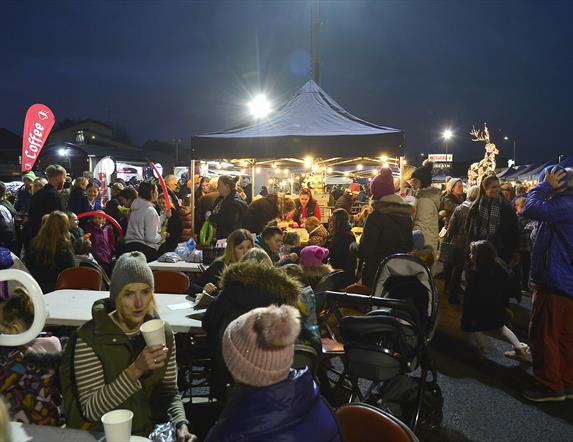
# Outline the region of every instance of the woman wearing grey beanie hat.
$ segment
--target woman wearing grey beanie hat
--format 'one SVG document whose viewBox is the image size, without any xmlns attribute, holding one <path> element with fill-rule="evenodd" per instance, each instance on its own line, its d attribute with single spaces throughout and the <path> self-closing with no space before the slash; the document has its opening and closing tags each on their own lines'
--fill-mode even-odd
<svg viewBox="0 0 573 442">
<path fill-rule="evenodd" d="M 146 321 L 157 318 L 153 274 L 141 252 L 124 253 L 118 260 L 111 277 L 109 298 L 96 301 L 92 308 L 92 319 L 80 328 L 75 339 L 71 339 L 73 359 L 73 377 L 66 369 L 60 372 L 64 385 L 75 385 L 75 388 L 63 388 L 64 399 L 68 407 L 76 405 L 78 409 L 66 410 L 66 425 L 71 428 L 83 428 L 87 423 L 92 431 L 103 431 L 100 419 L 107 412 L 119 408 L 133 410 L 132 433 L 147 437 L 152 431 L 155 424 L 171 421 L 177 427 L 177 441 L 195 441 L 196 437 L 190 433 L 182 402 L 177 387 L 177 371 L 175 341 L 169 325 L 165 323 L 165 345 L 147 346 L 139 328 Z M 73 397 L 76 389 L 78 397 Z"/>
</svg>

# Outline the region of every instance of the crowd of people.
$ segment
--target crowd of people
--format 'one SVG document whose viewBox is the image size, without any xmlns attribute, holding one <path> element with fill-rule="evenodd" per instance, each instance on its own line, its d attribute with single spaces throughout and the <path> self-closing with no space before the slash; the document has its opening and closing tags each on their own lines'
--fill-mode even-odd
<svg viewBox="0 0 573 442">
<path fill-rule="evenodd" d="M 445 278 L 445 293 L 450 304 L 464 304 L 460 325 L 470 349 L 481 355 L 485 344 L 483 332 L 495 332 L 512 344 L 505 356 L 532 363 L 537 384 L 523 392 L 531 401 L 558 401 L 573 397 L 573 201 L 573 170 L 554 166 L 543 171 L 537 186 L 525 193 L 492 175 L 464 190 L 463 179 L 449 178 L 442 190 L 432 184 L 432 164 L 427 162 L 413 172 L 407 198 L 389 168 L 383 168 L 371 181 L 366 193 L 356 182 L 339 194 L 331 193 L 332 212 L 327 223 L 311 189 L 302 187 L 296 199 L 264 192 L 253 198 L 249 185 L 243 187 L 231 177 L 201 178 L 192 202 L 190 189 L 195 183 L 181 183 L 172 175 L 165 177 L 166 193 L 151 181 L 132 186 L 119 180 L 110 183 L 111 197 L 107 201 L 96 178 L 81 176 L 70 182 L 63 166 L 48 166 L 45 183 L 32 172 L 23 175 L 23 184 L 12 202 L 0 183 L 0 268 L 27 268 L 45 292 L 53 290 L 60 271 L 84 264 L 99 270 L 108 282 L 110 296 L 93 304 L 92 319 L 68 337 L 60 364 L 61 391 L 44 391 L 31 403 L 16 393 L 14 384 L 2 390 L 13 406 L 12 417 L 30 423 L 57 424 L 55 396 L 62 393 L 68 427 L 101 430 L 100 416 L 118 407 L 134 410 L 133 434 L 149 435 L 155 425 L 169 420 L 175 427 L 178 441 L 195 440 L 192 415 L 188 421 L 178 389 L 175 338 L 167 324 L 165 331 L 166 346 L 146 346 L 139 329 L 145 321 L 158 317 L 153 274 L 148 264 L 196 234 L 207 224 L 215 231 L 210 244 L 226 239 L 226 248 L 192 284 L 189 293 L 208 306 L 203 322 L 214 364 L 213 394 L 227 406 L 205 440 L 342 440 L 336 420 L 309 370 L 291 370 L 295 343 L 308 345 L 320 355 L 322 350 L 316 295 L 321 282 L 336 270 L 342 270 L 344 288 L 360 293 L 371 293 L 379 265 L 387 257 L 397 253 L 412 253 L 432 268 L 436 278 Z M 25 294 L 2 287 L 0 307 L 1 333 L 14 333 L 25 329 L 33 317 Z M 508 300 L 533 292 L 529 345 L 520 341 L 506 324 Z M 2 377 L 29 353 L 54 353 L 61 350 L 60 339 L 41 336 L 17 351 L 2 351 Z M 296 230 L 284 232 L 280 222 L 307 230 L 308 238 L 303 246 Z M 367 194 L 371 196 L 357 213 L 354 205 Z M 351 228 L 364 226 L 359 243 Z M 50 368 L 35 368 L 37 376 L 46 376 Z"/>
</svg>

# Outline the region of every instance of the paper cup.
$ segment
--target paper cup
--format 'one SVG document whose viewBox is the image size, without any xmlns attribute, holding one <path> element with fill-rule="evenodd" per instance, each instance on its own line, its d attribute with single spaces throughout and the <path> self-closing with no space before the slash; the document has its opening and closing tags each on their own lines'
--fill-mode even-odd
<svg viewBox="0 0 573 442">
<path fill-rule="evenodd" d="M 132 420 L 134 415 L 131 410 L 121 409 L 108 412 L 101 417 L 104 428 L 106 442 L 129 442 L 131 436 Z"/>
<path fill-rule="evenodd" d="M 141 325 L 140 330 L 145 340 L 147 346 L 166 344 L 164 328 L 164 321 L 160 319 L 155 319 L 148 321 Z"/>
</svg>

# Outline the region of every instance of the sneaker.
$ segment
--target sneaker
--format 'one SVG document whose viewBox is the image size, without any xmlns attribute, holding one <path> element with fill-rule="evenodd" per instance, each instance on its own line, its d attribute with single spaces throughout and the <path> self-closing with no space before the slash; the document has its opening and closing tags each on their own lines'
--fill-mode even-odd
<svg viewBox="0 0 573 442">
<path fill-rule="evenodd" d="M 510 351 L 504 352 L 504 355 L 508 358 L 516 360 L 520 362 L 531 363 L 529 346 L 524 343 L 520 343 L 518 347 L 514 347 L 514 350 Z"/>
<path fill-rule="evenodd" d="M 566 397 L 563 390 L 557 391 L 552 390 L 540 384 L 538 384 L 532 388 L 522 391 L 522 395 L 527 399 L 534 402 L 551 402 L 564 401 Z"/>
<path fill-rule="evenodd" d="M 564 387 L 564 394 L 566 399 L 573 399 L 573 387 Z"/>
</svg>

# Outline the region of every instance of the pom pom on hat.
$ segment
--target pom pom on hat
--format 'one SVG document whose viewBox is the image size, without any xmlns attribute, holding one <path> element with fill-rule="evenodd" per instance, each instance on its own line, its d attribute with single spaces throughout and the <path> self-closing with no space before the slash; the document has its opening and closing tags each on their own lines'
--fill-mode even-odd
<svg viewBox="0 0 573 442">
<path fill-rule="evenodd" d="M 385 167 L 380 170 L 379 174 L 374 177 L 371 181 L 370 186 L 371 194 L 374 199 L 379 199 L 385 196 L 393 194 L 395 190 L 394 186 L 394 182 L 391 170 Z"/>
<path fill-rule="evenodd" d="M 419 179 L 421 183 L 422 189 L 430 186 L 432 182 L 432 176 L 433 162 L 426 160 L 421 167 L 417 168 L 412 174 L 411 178 Z"/>
<path fill-rule="evenodd" d="M 301 265 L 306 266 L 317 266 L 321 265 L 323 260 L 329 255 L 329 250 L 325 248 L 318 246 L 315 245 L 311 246 L 307 246 L 302 249 L 300 253 L 300 259 Z"/>
<path fill-rule="evenodd" d="M 272 305 L 264 308 L 258 308 L 244 314 L 230 323 L 223 334 L 222 347 L 223 358 L 227 367 L 235 380 L 246 385 L 262 387 L 274 384 L 286 379 L 292 365 L 294 353 L 294 343 L 300 332 L 300 314 L 296 308 L 287 305 L 279 306 Z"/>
</svg>

